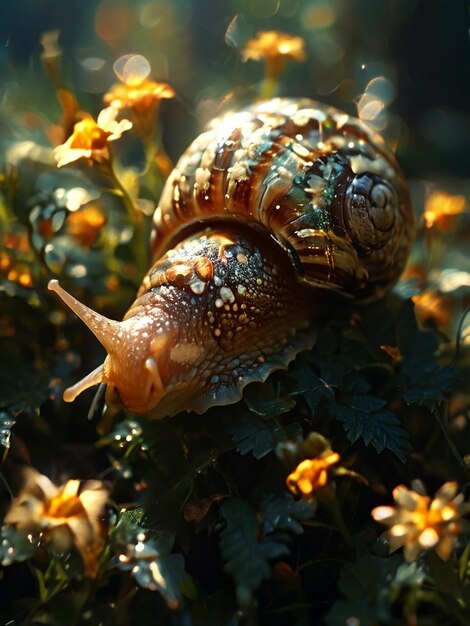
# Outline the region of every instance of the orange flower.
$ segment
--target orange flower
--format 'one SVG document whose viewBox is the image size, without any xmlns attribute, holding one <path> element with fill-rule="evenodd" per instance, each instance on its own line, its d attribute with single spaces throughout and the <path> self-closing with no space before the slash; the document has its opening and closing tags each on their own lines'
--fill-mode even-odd
<svg viewBox="0 0 470 626">
<path fill-rule="evenodd" d="M 339 462 L 340 458 L 339 454 L 330 450 L 323 457 L 303 460 L 287 478 L 287 485 L 290 491 L 296 495 L 311 496 L 313 493 L 326 486 L 328 482 L 328 472 L 330 467 Z"/>
<path fill-rule="evenodd" d="M 277 79 L 284 69 L 287 62 L 292 60 L 301 62 L 305 60 L 305 41 L 300 37 L 287 34 L 276 31 L 263 31 L 257 33 L 255 38 L 248 40 L 244 47 L 242 54 L 243 62 L 249 59 L 256 60 L 264 59 L 266 63 L 268 78 Z"/>
<path fill-rule="evenodd" d="M 150 109 L 155 110 L 162 99 L 167 99 L 175 97 L 175 93 L 172 87 L 165 83 L 156 82 L 146 79 L 138 83 L 131 83 L 115 84 L 104 96 L 104 102 L 109 105 L 119 110 L 129 108 L 139 112 L 144 112 Z"/>
<path fill-rule="evenodd" d="M 45 476 L 33 470 L 29 469 L 26 476 L 26 482 L 21 492 L 13 501 L 4 521 L 25 533 L 40 537 L 44 543 L 49 543 L 58 551 L 68 550 L 74 545 L 82 556 L 87 576 L 95 578 L 98 573 L 98 559 L 103 547 L 106 534 L 106 528 L 102 520 L 105 505 L 108 498 L 108 491 L 100 481 L 88 481 L 82 484 L 80 480 L 70 480 L 60 487 L 56 486 Z"/>
<path fill-rule="evenodd" d="M 436 493 L 434 499 L 408 489 L 403 485 L 398 486 L 393 490 L 393 495 L 396 506 L 379 506 L 372 510 L 371 515 L 378 522 L 388 525 L 390 529 L 384 532 L 381 537 L 389 542 L 391 553 L 404 545 L 404 557 L 407 562 L 413 561 L 425 550 L 434 549 L 442 560 L 449 560 L 458 535 L 462 532 L 462 523 L 460 518 L 470 512 L 470 504 L 464 502 L 464 494 L 457 494 L 458 486 L 457 482 L 446 482 Z"/>
<path fill-rule="evenodd" d="M 426 201 L 424 214 L 423 214 L 427 228 L 432 228 L 435 224 L 439 230 L 443 232 L 448 231 L 451 227 L 452 218 L 465 210 L 466 206 L 466 201 L 464 196 L 460 195 L 452 195 L 441 191 L 437 191 L 430 194 Z"/>
<path fill-rule="evenodd" d="M 135 130 L 141 137 L 146 138 L 152 135 L 159 106 L 162 99 L 174 98 L 175 94 L 173 88 L 167 84 L 162 82 L 156 82 L 131 73 L 128 77 L 124 71 L 122 83 L 115 84 L 104 96 L 104 102 L 118 110 L 129 109 Z"/>
<path fill-rule="evenodd" d="M 65 143 L 55 147 L 54 156 L 57 162 L 57 166 L 60 167 L 84 158 L 90 161 L 100 162 L 110 159 L 109 142 L 119 139 L 124 132 L 132 128 L 132 123 L 126 119 L 116 122 L 117 109 L 109 107 L 100 112 L 96 122 L 92 117 L 87 117 L 76 123 L 72 134 Z"/>
</svg>

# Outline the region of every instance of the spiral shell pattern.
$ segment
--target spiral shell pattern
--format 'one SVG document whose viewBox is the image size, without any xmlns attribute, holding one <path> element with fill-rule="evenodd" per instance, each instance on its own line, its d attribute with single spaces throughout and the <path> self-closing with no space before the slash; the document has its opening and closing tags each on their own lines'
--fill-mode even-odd
<svg viewBox="0 0 470 626">
<path fill-rule="evenodd" d="M 296 268 L 299 280 L 315 287 L 326 288 L 351 297 L 364 298 L 379 296 L 397 279 L 404 266 L 413 236 L 413 218 L 407 185 L 395 158 L 380 136 L 358 120 L 336 109 L 308 99 L 277 99 L 256 104 L 241 111 L 220 116 L 210 123 L 208 130 L 195 139 L 179 160 L 165 185 L 159 205 L 154 214 L 152 240 L 153 255 L 156 259 L 190 232 L 201 228 L 201 224 L 219 224 L 230 221 L 249 227 L 257 225 L 275 238 L 287 252 Z"/>
</svg>

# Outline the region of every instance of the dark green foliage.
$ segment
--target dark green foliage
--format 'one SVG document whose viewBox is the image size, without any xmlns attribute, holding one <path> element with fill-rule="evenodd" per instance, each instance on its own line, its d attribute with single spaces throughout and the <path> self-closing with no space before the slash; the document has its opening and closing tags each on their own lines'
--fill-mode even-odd
<svg viewBox="0 0 470 626">
<path fill-rule="evenodd" d="M 379 454 L 387 449 L 393 452 L 401 461 L 405 461 L 405 453 L 411 446 L 407 432 L 401 425 L 395 414 L 385 409 L 387 401 L 367 395 L 354 395 L 349 398 L 347 404 L 335 404 L 334 411 L 337 419 L 342 422 L 351 443 L 355 443 L 361 437 L 365 445 L 372 444 Z"/>
<path fill-rule="evenodd" d="M 118 567 L 126 571 L 131 570 L 134 578 L 138 585 L 144 588 L 160 592 L 167 605 L 172 608 L 178 607 L 182 600 L 183 590 L 187 593 L 193 593 L 191 581 L 184 568 L 184 557 L 180 554 L 171 554 L 174 542 L 174 533 L 149 531 L 138 525 L 143 511 L 122 512 L 117 523 L 110 535 L 110 542 L 111 548 L 118 556 Z"/>
<path fill-rule="evenodd" d="M 284 544 L 268 538 L 264 539 L 259 538 L 260 528 L 259 523 L 254 512 L 247 502 L 239 499 L 231 499 L 221 504 L 220 511 L 226 523 L 225 527 L 220 534 L 220 547 L 222 556 L 225 562 L 225 571 L 231 575 L 236 585 L 238 597 L 243 604 L 250 604 L 252 594 L 259 586 L 263 579 L 269 577 L 271 570 L 270 561 L 288 553 L 288 549 Z"/>
<path fill-rule="evenodd" d="M 268 420 L 262 420 L 254 416 L 247 415 L 239 419 L 238 423 L 229 427 L 229 432 L 236 446 L 237 450 L 242 456 L 251 452 L 258 460 L 272 451 L 279 442 L 291 438 L 297 438 L 301 433 L 301 426 L 297 423 L 289 424 L 285 429 L 274 419 Z"/>
<path fill-rule="evenodd" d="M 302 522 L 313 518 L 315 513 L 315 507 L 312 501 L 306 501 L 302 500 L 298 501 L 294 500 L 289 494 L 285 493 L 281 495 L 270 495 L 262 503 L 261 511 L 263 522 L 263 530 L 267 534 L 277 531 L 287 531 L 295 534 L 299 534 L 303 533 Z"/>
<path fill-rule="evenodd" d="M 326 617 L 326 623 L 330 626 L 335 626 L 346 623 L 349 618 L 356 618 L 362 626 L 376 626 L 391 623 L 391 616 L 387 610 L 385 615 L 381 614 L 381 606 L 383 597 L 387 595 L 390 584 L 397 575 L 399 567 L 409 568 L 409 566 L 403 566 L 403 560 L 400 554 L 384 558 L 370 554 L 366 554 L 359 558 L 355 563 L 346 565 L 342 570 L 338 585 L 343 599 L 337 601 Z M 423 574 L 415 571 L 414 577 L 418 576 L 422 580 Z"/>
<path fill-rule="evenodd" d="M 446 400 L 450 391 L 455 387 L 458 374 L 456 367 L 452 365 L 441 366 L 438 362 L 436 357 L 439 346 L 438 338 L 436 334 L 429 332 L 424 332 L 418 328 L 412 305 L 409 301 L 404 303 L 401 309 L 401 317 L 398 329 L 400 341 L 397 345 L 402 349 L 404 357 L 398 381 L 399 388 L 405 400 L 409 404 L 426 405 L 434 412 L 438 405 Z"/>
<path fill-rule="evenodd" d="M 463 312 L 470 302 L 468 144 L 464 105 L 457 100 L 469 86 L 459 65 L 467 57 L 466 6 L 450 11 L 446 3 L 337 0 L 333 2 L 159 0 L 155 2 L 15 1 L 4 15 L 5 29 L 0 56 L 0 520 L 22 489 L 24 467 L 33 467 L 60 486 L 72 478 L 101 480 L 111 493 L 98 525 L 104 532 L 95 579 L 88 576 L 75 542 L 53 545 L 47 536 L 52 524 L 66 533 L 69 513 L 83 533 L 88 526 L 78 502 L 62 502 L 50 521 L 37 484 L 30 514 L 38 517 L 35 534 L 4 524 L 0 544 L 0 623 L 10 626 L 347 626 L 467 626 L 470 622 L 470 529 L 462 521 L 449 561 L 443 561 L 431 550 L 423 551 L 414 563 L 404 563 L 401 549 L 390 556 L 387 542 L 376 538 L 385 529 L 371 519 L 372 508 L 391 504 L 393 488 L 419 479 L 431 494 L 445 481 L 458 480 L 468 500 L 470 441 L 468 319 Z M 214 407 L 203 415 L 184 413 L 155 422 L 97 400 L 88 420 L 94 390 L 67 406 L 62 400 L 63 390 L 103 362 L 104 352 L 89 332 L 47 291 L 47 281 L 56 278 L 79 299 L 113 319 L 122 319 L 148 266 L 151 219 L 164 178 L 154 157 L 157 142 L 175 161 L 214 111 L 246 103 L 274 88 L 281 95 L 316 96 L 353 114 L 364 95 L 385 105 L 375 121 L 395 144 L 411 184 L 418 232 L 405 278 L 377 303 L 330 302 L 328 293 L 308 292 L 320 305 L 314 319 L 316 345 L 262 383 L 249 384 L 237 405 Z M 178 97 L 161 105 L 154 146 L 130 132 L 111 144 L 118 180 L 98 164 L 84 161 L 56 169 L 51 147 L 64 140 L 84 113 L 98 114 L 117 56 L 133 51 L 146 55 L 152 65 L 151 78 L 167 77 Z M 278 84 L 262 80 L 262 63 L 239 63 L 244 44 L 256 31 L 277 29 L 305 37 L 308 60 L 290 64 Z M 257 183 L 256 200 L 299 201 L 312 227 L 339 232 L 344 225 L 332 222 L 326 207 L 304 202 L 312 180 L 307 166 L 283 193 L 284 171 L 270 173 L 273 188 Z M 426 229 L 421 215 L 432 192 L 441 189 L 466 198 L 466 210 Z M 60 28 L 62 72 L 57 82 L 48 82 L 40 67 L 40 29 Z M 99 209 L 106 224 L 88 239 L 72 232 L 73 219 L 90 206 Z M 286 485 L 304 460 L 304 481 L 327 481 L 312 494 L 294 497 Z M 331 172 L 324 194 L 333 202 L 342 147 L 332 143 L 325 165 Z M 432 293 L 448 307 L 424 312 L 411 297 Z M 294 143 L 282 146 L 292 163 L 302 162 Z M 282 145 L 262 141 L 257 149 L 267 156 Z M 335 130 L 328 120 L 320 126 L 327 142 Z M 337 453 L 340 459 L 324 470 L 321 460 Z M 129 211 L 125 193 L 139 199 Z M 58 103 L 66 94 L 72 99 L 64 109 Z M 124 29 L 112 40 L 114 26 Z"/>
</svg>

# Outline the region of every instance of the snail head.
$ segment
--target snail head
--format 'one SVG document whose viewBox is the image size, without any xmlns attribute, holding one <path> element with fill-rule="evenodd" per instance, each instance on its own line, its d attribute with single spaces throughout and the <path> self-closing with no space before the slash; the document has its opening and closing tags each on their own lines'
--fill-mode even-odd
<svg viewBox="0 0 470 626">
<path fill-rule="evenodd" d="M 88 327 L 104 347 L 108 353 L 104 363 L 74 385 L 64 391 L 63 397 L 66 402 L 73 402 L 77 396 L 87 389 L 99 383 L 104 383 L 108 385 L 107 397 L 118 397 L 121 403 L 132 412 L 143 413 L 153 408 L 160 400 L 165 393 L 154 352 L 164 350 L 163 345 L 172 339 L 168 332 L 164 337 L 158 335 L 158 330 L 152 335 L 152 330 L 157 324 L 154 316 L 144 313 L 137 318 L 126 319 L 120 322 L 106 318 L 80 302 L 62 288 L 57 280 L 50 280 L 48 288 L 58 294 L 63 301 Z M 148 339 L 149 335 L 154 337 L 150 342 Z"/>
</svg>

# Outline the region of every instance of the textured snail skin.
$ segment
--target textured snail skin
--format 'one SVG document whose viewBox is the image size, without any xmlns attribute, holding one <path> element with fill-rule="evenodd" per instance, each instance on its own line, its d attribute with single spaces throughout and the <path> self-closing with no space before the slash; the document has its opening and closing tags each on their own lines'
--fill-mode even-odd
<svg viewBox="0 0 470 626">
<path fill-rule="evenodd" d="M 274 99 L 213 120 L 208 131 L 199 136 L 181 157 L 165 186 L 153 221 L 152 246 L 156 261 L 144 279 L 136 299 L 121 322 L 110 321 L 84 306 L 51 281 L 50 285 L 95 334 L 109 353 L 103 365 L 63 394 L 68 402 L 94 383 L 107 383 L 107 401 L 119 400 L 128 410 L 158 418 L 185 410 L 202 413 L 210 407 L 238 401 L 247 383 L 265 380 L 272 371 L 287 367 L 299 352 L 313 346 L 316 337 L 311 323 L 327 305 L 331 293 L 355 299 L 377 298 L 396 281 L 403 268 L 413 238 L 413 221 L 406 182 L 395 160 L 381 138 L 362 123 L 337 110 L 310 100 Z"/>
</svg>

